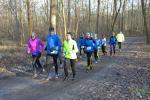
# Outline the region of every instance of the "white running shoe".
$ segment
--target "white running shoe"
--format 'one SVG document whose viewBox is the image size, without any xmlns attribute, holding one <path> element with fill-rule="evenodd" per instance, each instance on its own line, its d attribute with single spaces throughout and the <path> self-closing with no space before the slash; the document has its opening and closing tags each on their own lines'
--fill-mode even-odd
<svg viewBox="0 0 150 100">
<path fill-rule="evenodd" d="M 55 78 L 58 79 L 58 75 L 55 75 Z"/>
<path fill-rule="evenodd" d="M 55 66 L 53 66 L 53 69 L 55 69 Z"/>
<path fill-rule="evenodd" d="M 119 53 L 120 52 L 123 50 L 119 49 Z"/>
<path fill-rule="evenodd" d="M 36 75 L 35 73 L 33 77 L 34 78 L 38 77 L 37 73 Z"/>
<path fill-rule="evenodd" d="M 48 81 L 53 78 L 51 76 L 47 76 L 49 77 L 46 79 Z"/>
<path fill-rule="evenodd" d="M 42 71 L 45 72 L 45 71 L 44 67 Z"/>
<path fill-rule="evenodd" d="M 99 62 L 95 61 L 96 64 Z"/>
<path fill-rule="evenodd" d="M 79 57 L 82 58 L 82 56 Z"/>
</svg>

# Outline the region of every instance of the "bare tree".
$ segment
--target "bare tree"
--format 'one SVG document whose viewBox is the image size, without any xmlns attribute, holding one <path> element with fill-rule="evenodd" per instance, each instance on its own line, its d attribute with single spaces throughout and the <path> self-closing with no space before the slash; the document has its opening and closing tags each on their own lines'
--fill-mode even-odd
<svg viewBox="0 0 150 100">
<path fill-rule="evenodd" d="M 70 31 L 71 26 L 70 28 L 71 23 L 70 25 L 71 21 L 70 23 L 71 15 L 70 16 L 71 12 L 70 14 L 71 7 L 70 9 L 71 1 L 72 0 L 68 0 L 68 23 L 67 28 L 68 26 L 68 31 Z"/>
<path fill-rule="evenodd" d="M 19 18 L 20 22 L 20 45 L 22 46 L 25 41 L 24 29 L 23 20 L 23 4 L 22 0 L 19 0 L 19 5 L 20 5 L 19 9 L 20 13 L 20 20 Z"/>
<path fill-rule="evenodd" d="M 50 27 L 54 27 L 56 31 L 56 25 L 57 21 L 56 23 L 57 13 L 57 0 L 51 0 L 50 5 Z"/>
<path fill-rule="evenodd" d="M 62 11 L 63 21 L 64 31 L 64 36 L 65 34 L 64 38 L 66 35 L 67 31 L 66 18 L 64 5 L 64 0 L 61 0 L 62 7 Z"/>
<path fill-rule="evenodd" d="M 31 4 L 30 0 L 26 0 L 27 8 L 28 21 L 28 30 L 29 36 L 32 32 L 33 27 L 32 24 L 33 26 L 32 21 L 32 15 Z"/>
<path fill-rule="evenodd" d="M 146 13 L 145 0 L 141 0 L 142 11 L 144 23 L 144 30 L 146 37 L 147 43 L 150 43 L 150 34 L 148 32 L 147 22 Z"/>
<path fill-rule="evenodd" d="M 77 36 L 79 26 L 79 22 L 80 12 L 80 7 L 76 5 L 79 5 L 79 0 L 75 0 L 74 4 L 75 2 L 75 35 Z"/>
<path fill-rule="evenodd" d="M 65 36 L 66 31 L 72 31 L 76 33 L 77 36 L 79 34 L 77 33 L 82 33 L 88 31 L 94 31 L 98 34 L 98 31 L 108 32 L 122 30 L 129 36 L 134 35 L 142 35 L 143 29 L 143 24 L 144 26 L 144 30 L 150 29 L 149 28 L 150 23 L 149 16 L 150 0 L 144 0 L 144 10 L 141 9 L 141 0 L 137 0 L 137 2 L 136 2 L 132 0 L 119 0 L 43 0 L 43 3 L 38 0 L 0 0 L 0 22 L 1 20 L 0 28 L 0 32 L 1 32 L 0 36 L 4 40 L 3 36 L 4 37 L 6 37 L 10 40 L 16 41 L 20 40 L 20 44 L 23 44 L 24 38 L 28 37 L 28 35 L 32 33 L 32 29 L 37 29 L 37 32 L 42 33 L 47 33 L 47 27 L 52 26 L 63 36 Z M 46 34 L 39 34 L 44 40 L 44 38 Z M 132 27 L 133 32 L 131 32 L 131 25 Z M 148 38 L 149 34 L 145 36 Z M 149 33 L 145 31 L 146 34 Z M 133 15 L 135 16 L 133 19 Z"/>
<path fill-rule="evenodd" d="M 118 10 L 117 8 L 118 4 L 117 0 L 114 0 L 114 8 L 113 13 L 112 26 L 112 31 L 114 31 L 114 28 L 118 15 L 120 12 L 122 4 L 122 0 L 120 0 L 119 4 L 120 3 Z"/>
<path fill-rule="evenodd" d="M 89 26 L 89 32 L 91 29 L 91 0 L 89 0 L 89 24 L 88 22 Z"/>
<path fill-rule="evenodd" d="M 10 10 L 13 16 L 15 17 L 16 29 L 15 33 L 19 34 L 19 29 L 20 27 L 19 22 L 19 18 L 17 9 L 18 5 L 17 7 L 17 1 L 15 0 L 9 0 L 9 4 Z M 13 34 L 12 38 L 13 36 L 13 40 L 15 36 Z M 18 35 L 17 34 L 17 36 L 18 36 Z"/>
<path fill-rule="evenodd" d="M 96 27 L 96 31 L 95 29 L 96 34 L 98 34 L 99 24 L 99 17 L 100 5 L 100 0 L 97 0 L 97 14 Z"/>
<path fill-rule="evenodd" d="M 124 26 L 125 23 L 124 22 L 124 17 L 126 6 L 127 0 L 124 0 L 122 13 L 121 24 L 121 29 L 123 32 Z"/>
</svg>

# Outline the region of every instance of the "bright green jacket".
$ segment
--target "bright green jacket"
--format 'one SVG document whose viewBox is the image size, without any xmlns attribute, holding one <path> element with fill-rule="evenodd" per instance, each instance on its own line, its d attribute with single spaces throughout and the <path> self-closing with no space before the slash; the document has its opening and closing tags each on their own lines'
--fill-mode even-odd
<svg viewBox="0 0 150 100">
<path fill-rule="evenodd" d="M 64 46 L 63 50 L 65 58 L 72 59 L 77 59 L 77 55 L 75 54 L 79 51 L 78 50 L 77 44 L 75 40 L 68 40 L 70 41 L 65 40 L 64 42 Z"/>
<path fill-rule="evenodd" d="M 118 33 L 116 37 L 117 38 L 117 42 L 124 42 L 125 40 L 124 35 L 122 33 Z"/>
</svg>

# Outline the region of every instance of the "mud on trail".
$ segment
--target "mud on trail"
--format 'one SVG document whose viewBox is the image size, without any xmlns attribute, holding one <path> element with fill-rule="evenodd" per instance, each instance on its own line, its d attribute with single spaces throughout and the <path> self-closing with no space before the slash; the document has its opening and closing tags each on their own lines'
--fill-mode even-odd
<svg viewBox="0 0 150 100">
<path fill-rule="evenodd" d="M 0 49 L 0 67 L 6 68 L 11 72 L 15 73 L 15 76 L 6 77 L 0 79 L 0 100 L 150 100 L 150 46 L 145 43 L 143 38 L 135 37 L 130 37 L 126 39 L 127 43 L 123 44 L 123 48 L 121 52 L 117 51 L 116 55 L 111 57 L 109 56 L 103 56 L 100 52 L 100 60 L 97 65 L 93 63 L 94 69 L 88 73 L 85 72 L 86 61 L 85 57 L 78 60 L 76 68 L 77 73 L 77 77 L 74 81 L 70 80 L 63 81 L 63 78 L 61 77 L 58 79 L 53 79 L 47 82 L 43 79 L 48 74 L 44 73 L 39 78 L 35 79 L 31 78 L 32 73 L 30 72 L 31 68 L 31 63 L 30 65 L 29 57 L 27 57 L 25 52 L 23 48 L 9 48 Z M 63 69 L 59 69 L 60 74 L 63 74 Z M 41 58 L 42 61 L 44 65 L 44 58 Z"/>
</svg>

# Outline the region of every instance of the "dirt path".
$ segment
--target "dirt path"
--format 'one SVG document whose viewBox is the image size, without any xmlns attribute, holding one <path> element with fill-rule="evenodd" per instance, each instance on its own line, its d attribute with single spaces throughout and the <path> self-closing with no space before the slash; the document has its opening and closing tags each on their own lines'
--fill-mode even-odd
<svg viewBox="0 0 150 100">
<path fill-rule="evenodd" d="M 150 100 L 150 46 L 145 44 L 146 43 L 142 42 L 143 39 L 139 38 L 127 38 L 127 44 L 125 44 L 123 49 L 122 52 L 117 52 L 116 56 L 111 57 L 109 56 L 101 56 L 98 64 L 94 64 L 94 68 L 91 72 L 87 73 L 86 73 L 84 68 L 85 64 L 85 58 L 80 59 L 77 64 L 77 76 L 76 80 L 72 81 L 73 80 L 62 81 L 62 78 L 61 78 L 57 80 L 52 80 L 48 82 L 44 81 L 41 76 L 39 79 L 32 79 L 30 74 L 27 73 L 23 74 L 16 74 L 17 76 L 16 77 L 12 77 L 5 79 L 0 80 L 0 100 L 135 100 Z M 141 42 L 138 42 L 139 39 Z M 59 72 L 62 73 L 62 70 Z"/>
</svg>

